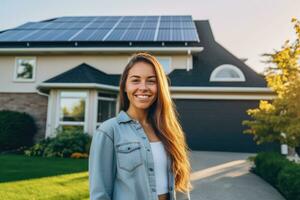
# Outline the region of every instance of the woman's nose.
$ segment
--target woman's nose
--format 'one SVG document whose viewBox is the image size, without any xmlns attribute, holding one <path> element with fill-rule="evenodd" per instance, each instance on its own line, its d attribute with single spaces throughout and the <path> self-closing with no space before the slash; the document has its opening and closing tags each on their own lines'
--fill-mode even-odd
<svg viewBox="0 0 300 200">
<path fill-rule="evenodd" d="M 146 90 L 144 89 L 148 89 L 146 82 L 141 82 L 140 86 L 139 84 L 139 89 Z"/>
</svg>

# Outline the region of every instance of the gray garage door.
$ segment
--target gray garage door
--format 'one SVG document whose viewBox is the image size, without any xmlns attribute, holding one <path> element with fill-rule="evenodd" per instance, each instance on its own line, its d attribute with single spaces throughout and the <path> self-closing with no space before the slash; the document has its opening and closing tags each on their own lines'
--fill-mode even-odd
<svg viewBox="0 0 300 200">
<path fill-rule="evenodd" d="M 270 144 L 261 146 L 257 146 L 253 140 L 253 136 L 248 134 L 243 134 L 242 131 L 247 128 L 240 123 L 246 119 L 250 119 L 246 112 L 247 109 L 257 107 L 259 101 L 249 100 L 198 100 L 177 99 L 175 101 L 183 128 L 186 133 L 188 145 L 193 150 L 218 151 L 241 152 L 258 152 L 264 150 L 272 150 L 279 151 L 279 144 Z"/>
</svg>

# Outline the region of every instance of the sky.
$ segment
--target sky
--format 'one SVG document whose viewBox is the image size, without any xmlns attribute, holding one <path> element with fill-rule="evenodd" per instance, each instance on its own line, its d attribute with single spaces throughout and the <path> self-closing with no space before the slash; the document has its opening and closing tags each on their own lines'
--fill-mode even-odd
<svg viewBox="0 0 300 200">
<path fill-rule="evenodd" d="M 143 0 L 55 0 L 48 1 L 38 0 L 0 0 L 0 30 L 10 29 L 30 21 L 33 22 L 63 16 L 93 16 L 138 15 L 191 15 L 194 20 L 209 20 L 215 39 L 238 58 L 247 58 L 246 64 L 256 71 L 261 73 L 268 65 L 262 62 L 265 58 L 261 56 L 264 53 L 271 53 L 280 49 L 284 42 L 288 39 L 292 41 L 296 38 L 291 20 L 294 17 L 300 20 L 300 0 L 197 0 L 186 0 L 182 1 L 166 0 L 153 0 L 149 1 Z"/>
</svg>

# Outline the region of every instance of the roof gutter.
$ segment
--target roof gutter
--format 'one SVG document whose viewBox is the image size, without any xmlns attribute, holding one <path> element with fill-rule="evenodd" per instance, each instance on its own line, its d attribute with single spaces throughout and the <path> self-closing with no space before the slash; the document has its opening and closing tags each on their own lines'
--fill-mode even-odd
<svg viewBox="0 0 300 200">
<path fill-rule="evenodd" d="M 172 87 L 171 85 L 170 90 L 172 92 L 226 92 L 236 92 L 255 93 L 274 93 L 270 88 L 262 87 Z M 119 86 L 114 86 L 105 84 L 89 83 L 42 83 L 37 86 L 37 89 L 48 88 L 48 89 L 55 88 L 66 88 L 64 89 L 71 88 L 96 88 L 110 90 L 115 91 L 119 91 Z"/>
<path fill-rule="evenodd" d="M 273 93 L 273 92 L 270 88 L 264 87 L 215 87 L 211 86 L 213 87 L 171 87 L 171 91 L 182 92 L 262 92 Z"/>
<path fill-rule="evenodd" d="M 41 48 L 30 47 L 28 48 L 0 48 L 0 53 L 16 53 L 27 52 L 25 53 L 32 52 L 63 52 L 115 52 L 119 52 L 121 53 L 142 51 L 159 52 L 182 52 L 186 53 L 187 51 L 194 52 L 200 52 L 205 48 L 201 47 L 72 47 L 70 48 L 66 47 L 58 48 L 60 47 L 50 48 L 45 48 L 41 47 Z"/>
<path fill-rule="evenodd" d="M 37 86 L 38 91 L 39 90 L 45 88 L 49 89 L 54 88 L 62 88 L 66 89 L 73 88 L 81 88 L 85 89 L 90 88 L 94 88 L 105 89 L 115 91 L 119 91 L 119 87 L 117 86 L 108 85 L 104 84 L 90 83 L 42 83 Z"/>
</svg>

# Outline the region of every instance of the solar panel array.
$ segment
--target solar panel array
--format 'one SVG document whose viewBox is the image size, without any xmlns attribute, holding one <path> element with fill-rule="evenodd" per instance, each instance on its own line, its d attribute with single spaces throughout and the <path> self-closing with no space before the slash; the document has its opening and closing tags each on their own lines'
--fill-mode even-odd
<svg viewBox="0 0 300 200">
<path fill-rule="evenodd" d="M 199 42 L 199 40 L 195 25 L 191 16 L 87 16 L 85 17 L 64 17 L 38 22 L 29 22 L 16 28 L 0 33 L 0 41 L 24 42 L 37 41 L 89 41 L 133 41 L 170 41 L 174 42 L 178 41 L 189 42 Z"/>
</svg>

